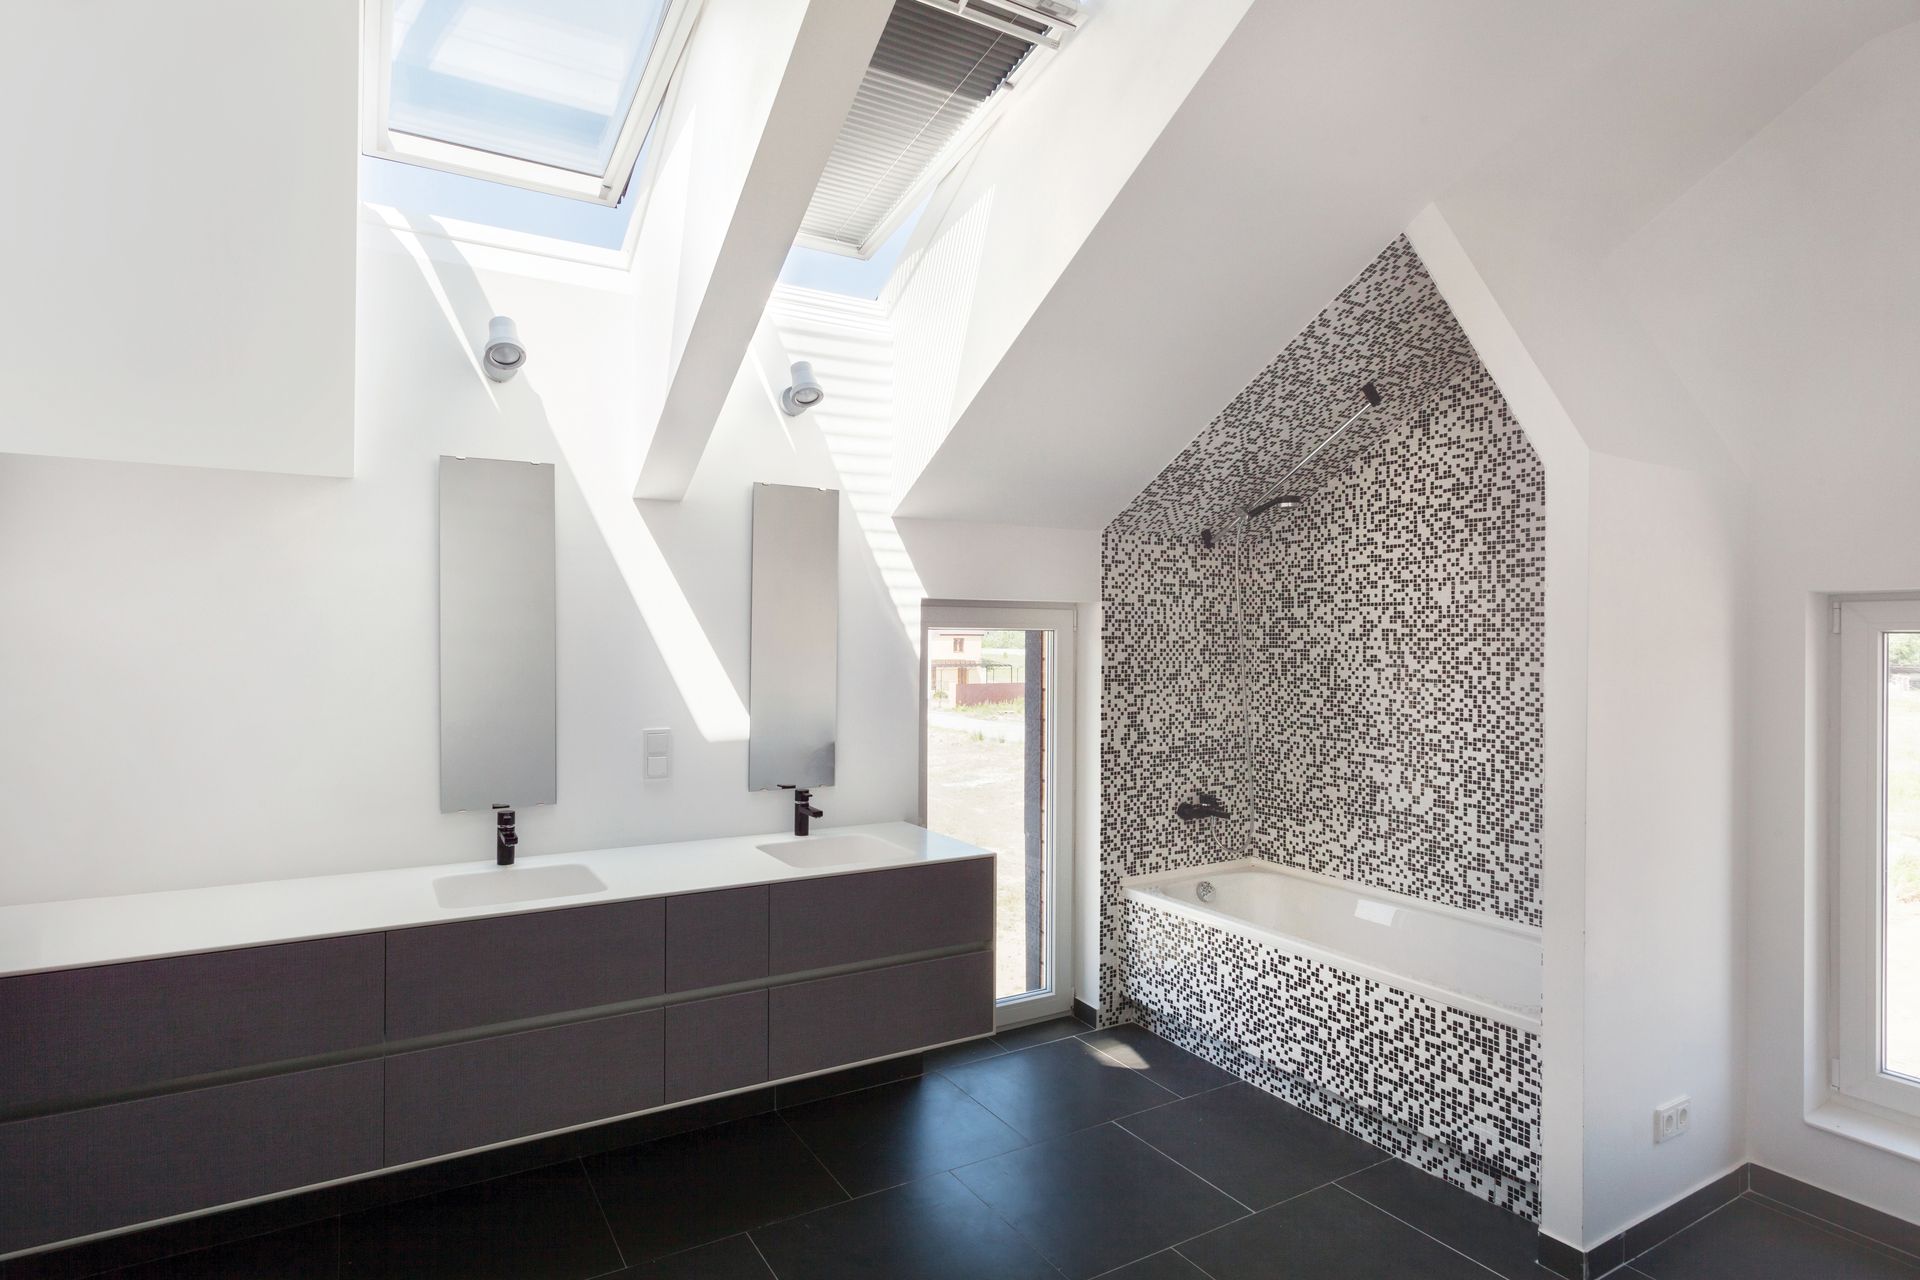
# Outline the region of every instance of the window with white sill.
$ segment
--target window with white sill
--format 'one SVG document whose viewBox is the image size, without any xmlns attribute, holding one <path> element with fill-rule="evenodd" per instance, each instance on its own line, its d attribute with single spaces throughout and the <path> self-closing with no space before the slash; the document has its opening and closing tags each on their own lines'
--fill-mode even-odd
<svg viewBox="0 0 1920 1280">
<path fill-rule="evenodd" d="M 1853 1100 L 1920 1118 L 1920 600 L 1851 601 L 1840 607 L 1838 698 L 1837 849 L 1839 1019 L 1838 1088 Z"/>
</svg>

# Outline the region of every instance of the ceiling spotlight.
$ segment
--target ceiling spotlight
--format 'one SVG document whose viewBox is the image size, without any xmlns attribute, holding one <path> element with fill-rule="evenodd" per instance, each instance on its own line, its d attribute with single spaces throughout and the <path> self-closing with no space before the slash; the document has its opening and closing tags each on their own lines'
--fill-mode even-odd
<svg viewBox="0 0 1920 1280">
<path fill-rule="evenodd" d="M 811 363 L 807 361 L 795 361 L 791 367 L 792 385 L 783 392 L 781 399 L 782 409 L 790 416 L 798 416 L 824 401 L 824 392 L 814 375 Z"/>
<path fill-rule="evenodd" d="M 526 362 L 526 352 L 518 337 L 515 323 L 510 317 L 496 316 L 489 321 L 487 340 L 484 352 L 484 367 L 487 377 L 496 382 L 505 382 L 519 372 Z"/>
</svg>

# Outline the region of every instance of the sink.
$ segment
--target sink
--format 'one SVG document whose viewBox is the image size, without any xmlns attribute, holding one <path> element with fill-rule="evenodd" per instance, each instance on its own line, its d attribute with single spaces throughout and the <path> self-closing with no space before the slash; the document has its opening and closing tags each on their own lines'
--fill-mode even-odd
<svg viewBox="0 0 1920 1280">
<path fill-rule="evenodd" d="M 798 838 L 756 846 L 760 850 L 793 867 L 811 868 L 866 865 L 899 861 L 907 851 L 892 843 L 867 835 L 848 834 Z"/>
<path fill-rule="evenodd" d="M 576 863 L 538 867 L 503 867 L 488 871 L 437 878 L 433 883 L 435 894 L 442 908 L 459 909 L 596 893 L 606 890 L 604 882 L 588 867 Z"/>
</svg>

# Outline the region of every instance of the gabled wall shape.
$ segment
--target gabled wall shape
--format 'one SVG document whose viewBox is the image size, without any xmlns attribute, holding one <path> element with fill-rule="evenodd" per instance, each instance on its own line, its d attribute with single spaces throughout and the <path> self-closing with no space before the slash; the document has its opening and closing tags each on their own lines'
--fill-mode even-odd
<svg viewBox="0 0 1920 1280">
<path fill-rule="evenodd" d="M 1275 1091 L 1501 1204 L 1537 1217 L 1541 1158 L 1539 1037 L 1448 1011 L 1404 1012 L 1410 995 L 1292 958 L 1276 969 L 1254 948 L 1240 967 L 1216 962 L 1231 940 L 1175 932 L 1123 904 L 1122 876 L 1255 856 L 1441 905 L 1541 925 L 1546 511 L 1542 464 L 1405 238 L 1395 241 L 1108 528 L 1104 537 L 1102 1016 L 1140 1012 L 1154 1026 Z M 1347 1031 L 1302 1057 L 1255 1041 L 1305 1035 L 1276 1007 L 1317 985 L 1333 992 L 1312 1006 Z M 1247 519 L 1243 510 L 1326 441 L 1334 441 L 1286 484 L 1303 502 Z M 1416 1059 L 1441 1067 L 1465 1056 L 1485 1059 L 1457 1089 L 1405 1070 Z M 1198 790 L 1221 795 L 1232 817 L 1183 821 L 1174 806 Z M 1243 993 L 1219 986 L 1224 972 L 1245 973 Z M 1370 381 L 1384 398 L 1371 410 L 1359 388 Z M 1406 1107 L 1429 1086 L 1446 1094 Z"/>
</svg>

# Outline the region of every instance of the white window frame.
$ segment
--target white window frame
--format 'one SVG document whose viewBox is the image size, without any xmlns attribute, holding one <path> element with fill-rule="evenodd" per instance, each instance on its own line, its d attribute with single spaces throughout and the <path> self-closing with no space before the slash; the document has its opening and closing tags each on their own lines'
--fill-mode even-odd
<svg viewBox="0 0 1920 1280">
<path fill-rule="evenodd" d="M 625 192 L 648 131 L 658 115 L 693 32 L 702 0 L 671 0 L 604 174 L 588 174 L 389 129 L 391 38 L 394 0 L 364 0 L 362 39 L 362 150 L 369 155 L 609 206 L 617 205 Z"/>
<path fill-rule="evenodd" d="M 1073 604 L 1033 602 L 977 602 L 929 599 L 922 602 L 920 626 L 919 761 L 918 824 L 927 826 L 927 735 L 932 653 L 928 633 L 943 628 L 1052 631 L 1054 638 L 1046 739 L 1053 747 L 1046 877 L 1047 987 L 996 1001 L 996 1027 L 1005 1028 L 1067 1013 L 1075 998 L 1073 952 L 1075 883 L 1074 876 L 1075 746 L 1075 695 L 1078 612 Z"/>
<path fill-rule="evenodd" d="M 1834 1087 L 1855 1104 L 1920 1120 L 1920 1082 L 1885 1071 L 1885 766 L 1886 719 L 1885 634 L 1920 630 L 1920 598 L 1835 601 L 1838 629 L 1834 719 L 1838 735 L 1835 774 L 1835 876 L 1837 927 L 1834 931 L 1837 1006 Z"/>
</svg>

